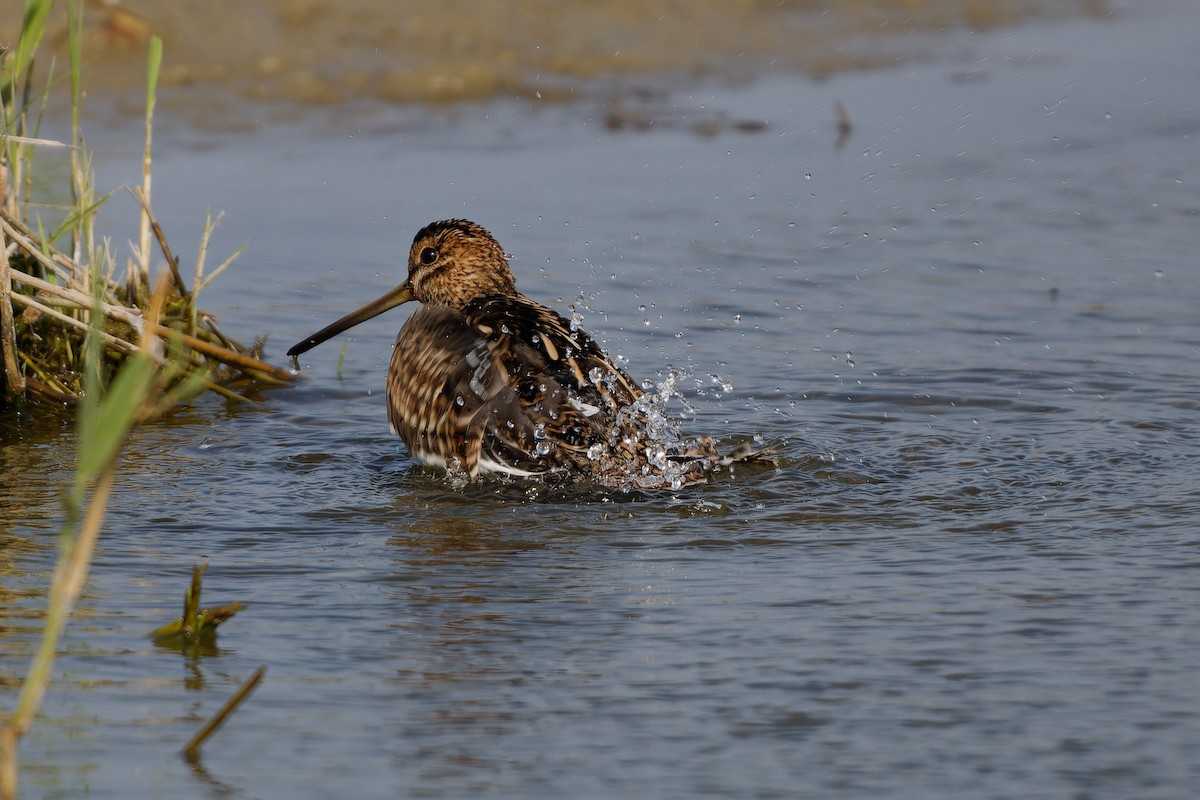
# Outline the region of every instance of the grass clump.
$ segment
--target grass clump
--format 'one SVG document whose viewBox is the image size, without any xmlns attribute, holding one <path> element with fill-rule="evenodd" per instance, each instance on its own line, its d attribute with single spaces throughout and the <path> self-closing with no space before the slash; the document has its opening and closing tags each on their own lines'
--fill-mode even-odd
<svg viewBox="0 0 1200 800">
<path fill-rule="evenodd" d="M 151 211 L 151 148 L 155 94 L 162 53 L 161 40 L 153 36 L 149 48 L 143 168 L 140 185 L 131 190 L 140 205 L 140 238 L 118 279 L 116 258 L 108 241 L 96 241 L 93 221 L 108 197 L 96 197 L 88 154 L 80 130 L 82 17 L 78 3 L 68 3 L 69 65 L 67 80 L 71 103 L 71 142 L 48 141 L 37 135 L 51 88 L 62 84 L 50 74 L 43 89 L 33 89 L 35 55 L 46 29 L 51 0 L 27 0 L 20 40 L 3 53 L 0 96 L 3 127 L 0 142 L 0 407 L 24 407 L 28 401 L 75 405 L 84 393 L 84 340 L 98 316 L 97 337 L 102 348 L 97 368 L 105 386 L 137 348 L 148 324 L 164 344 L 150 356 L 155 363 L 160 403 L 141 412 L 150 417 L 207 390 L 238 400 L 262 387 L 286 384 L 293 373 L 262 361 L 260 342 L 248 348 L 223 334 L 212 316 L 198 307 L 198 293 L 233 261 L 237 253 L 205 275 L 208 240 L 220 217 L 206 220 L 190 288 L 163 231 Z M 63 218 L 50 230 L 36 213 L 40 206 L 31 195 L 35 151 L 64 146 L 71 152 L 70 207 L 58 211 Z M 157 321 L 150 323 L 144 313 L 151 298 L 150 266 L 155 248 L 166 262 L 171 281 Z"/>
</svg>

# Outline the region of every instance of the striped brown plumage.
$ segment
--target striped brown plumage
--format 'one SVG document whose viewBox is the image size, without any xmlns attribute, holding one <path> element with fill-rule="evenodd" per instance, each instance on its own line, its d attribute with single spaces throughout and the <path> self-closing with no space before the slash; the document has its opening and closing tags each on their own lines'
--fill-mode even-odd
<svg viewBox="0 0 1200 800">
<path fill-rule="evenodd" d="M 461 471 L 472 477 L 489 472 L 560 478 L 584 477 L 612 487 L 676 487 L 702 481 L 717 467 L 741 460 L 769 460 L 771 453 L 744 447 L 723 457 L 707 438 L 660 454 L 661 445 L 648 435 L 643 389 L 587 335 L 561 315 L 518 292 L 502 248 L 484 228 L 465 220 L 434 222 L 417 233 L 409 254 L 407 280 L 388 294 L 297 344 L 288 352 L 295 357 L 337 333 L 413 298 L 423 305 L 401 326 L 392 355 L 387 381 L 388 419 L 417 459 Z"/>
</svg>

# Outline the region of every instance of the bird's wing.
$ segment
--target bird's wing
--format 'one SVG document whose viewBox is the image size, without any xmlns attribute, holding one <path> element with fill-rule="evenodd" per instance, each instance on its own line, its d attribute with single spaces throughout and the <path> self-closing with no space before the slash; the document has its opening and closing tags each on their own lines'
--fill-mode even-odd
<svg viewBox="0 0 1200 800">
<path fill-rule="evenodd" d="M 609 443 L 620 412 L 643 394 L 635 382 L 583 331 L 552 310 L 522 296 L 499 295 L 482 298 L 466 308 L 466 320 L 486 345 L 491 366 L 476 381 L 491 388 L 503 383 L 511 392 L 493 392 L 479 411 L 478 420 L 487 429 L 483 439 L 484 456 L 505 464 L 521 463 L 546 466 L 587 463 L 589 449 L 599 443 Z M 532 439 L 521 437 L 521 420 L 532 425 Z"/>
<path fill-rule="evenodd" d="M 522 296 L 495 295 L 474 302 L 462 313 L 438 304 L 423 304 L 406 322 L 396 340 L 388 383 L 388 420 L 418 459 L 458 467 L 473 475 L 481 470 L 522 475 L 543 473 L 563 466 L 588 464 L 588 452 L 599 442 L 610 448 L 619 413 L 643 393 L 632 380 L 583 330 L 574 330 L 561 315 Z"/>
</svg>

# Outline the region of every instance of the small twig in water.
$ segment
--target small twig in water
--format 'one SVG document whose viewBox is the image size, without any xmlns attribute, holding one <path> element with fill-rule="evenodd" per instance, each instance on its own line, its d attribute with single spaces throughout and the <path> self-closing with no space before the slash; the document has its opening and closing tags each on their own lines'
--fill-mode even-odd
<svg viewBox="0 0 1200 800">
<path fill-rule="evenodd" d="M 198 759 L 201 746 L 245 700 L 256 687 L 266 673 L 267 667 L 262 664 L 252 675 L 224 705 L 192 738 L 183 749 L 182 753 L 189 761 Z"/>
</svg>

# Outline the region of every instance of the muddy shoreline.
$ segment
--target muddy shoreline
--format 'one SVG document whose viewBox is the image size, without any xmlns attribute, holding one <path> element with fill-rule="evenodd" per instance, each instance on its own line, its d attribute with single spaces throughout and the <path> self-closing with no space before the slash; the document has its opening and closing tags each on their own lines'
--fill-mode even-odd
<svg viewBox="0 0 1200 800">
<path fill-rule="evenodd" d="M 419 0 L 399 6 L 379 0 L 213 2 L 180 4 L 132 0 L 118 4 L 92 2 L 86 7 L 85 76 L 89 99 L 120 112 L 136 110 L 144 77 L 145 44 L 151 35 L 161 36 L 166 46 L 159 101 L 167 109 L 190 111 L 196 124 L 215 127 L 273 116 L 292 116 L 310 109 L 368 104 L 444 104 L 504 97 L 556 101 L 602 97 L 628 98 L 647 91 L 667 91 L 698 80 L 742 81 L 767 72 L 796 72 L 819 77 L 922 57 L 924 38 L 948 30 L 986 30 L 1038 20 L 1112 13 L 1102 0 L 915 0 L 903 3 L 885 0 L 767 2 L 718 0 L 629 2 L 488 4 Z M 61 5 L 55 9 L 48 36 L 61 71 L 66 59 L 66 17 Z M 0 42 L 14 42 L 21 16 L 20 0 L 0 2 Z"/>
</svg>

